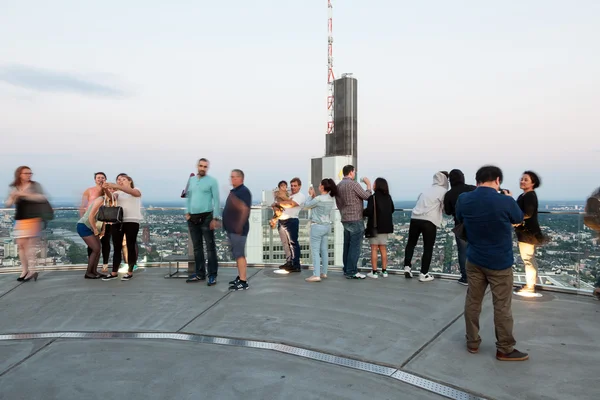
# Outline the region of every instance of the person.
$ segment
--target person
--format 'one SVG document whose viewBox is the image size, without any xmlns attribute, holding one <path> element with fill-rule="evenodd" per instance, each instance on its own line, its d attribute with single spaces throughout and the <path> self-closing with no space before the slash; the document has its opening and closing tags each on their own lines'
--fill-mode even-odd
<svg viewBox="0 0 600 400">
<path fill-rule="evenodd" d="M 123 281 L 130 281 L 133 277 L 134 267 L 137 263 L 137 238 L 139 231 L 140 223 L 143 219 L 141 211 L 141 201 L 142 193 L 140 189 L 135 187 L 133 179 L 125 173 L 120 173 L 116 179 L 116 183 L 106 183 L 102 186 L 108 191 L 114 191 L 113 195 L 116 199 L 119 206 L 123 207 L 123 222 L 113 224 L 112 231 L 114 253 L 113 256 L 113 265 L 111 274 L 103 278 L 104 282 L 118 278 L 118 273 L 121 262 L 121 258 L 123 242 L 123 238 L 126 238 L 127 251 L 128 257 L 127 261 L 129 266 L 128 271 L 121 279 Z"/>
<path fill-rule="evenodd" d="M 187 221 L 191 239 L 193 244 L 195 264 L 195 272 L 189 276 L 186 282 L 191 283 L 206 280 L 207 270 L 203 242 L 205 242 L 208 261 L 208 287 L 217 284 L 218 262 L 214 231 L 220 222 L 220 202 L 218 182 L 214 177 L 208 175 L 209 161 L 205 158 L 201 158 L 197 163 L 198 171 L 196 176 L 190 177 L 188 189 L 186 195 L 186 212 L 185 217 Z"/>
<path fill-rule="evenodd" d="M 371 259 L 372 271 L 367 274 L 367 277 L 376 279 L 380 276 L 385 278 L 388 277 L 387 268 L 387 249 L 388 235 L 393 233 L 393 215 L 395 207 L 393 200 L 389 193 L 389 186 L 387 181 L 383 178 L 377 178 L 373 185 L 374 194 L 368 200 L 366 209 L 364 211 L 364 216 L 368 218 L 365 232 L 369 233 L 369 240 L 371 251 Z M 378 251 L 381 255 L 381 260 L 382 268 L 381 275 L 379 275 L 377 266 L 378 260 Z"/>
<path fill-rule="evenodd" d="M 10 186 L 11 190 L 8 198 L 5 203 L 7 207 L 15 206 L 15 222 L 13 234 L 18 248 L 18 253 L 21 264 L 21 274 L 16 280 L 20 282 L 27 282 L 31 280 L 37 281 L 39 273 L 34 271 L 35 257 L 35 248 L 37 243 L 37 239 L 41 233 L 43 221 L 39 212 L 39 204 L 47 201 L 42 188 L 40 184 L 31 179 L 33 174 L 31 169 L 26 166 L 19 166 L 14 173 L 14 179 Z"/>
<path fill-rule="evenodd" d="M 275 204 L 281 202 L 289 201 L 290 199 L 288 191 L 288 185 L 286 181 L 280 181 L 277 189 L 273 191 L 274 197 L 274 202 L 272 206 L 273 214 L 274 214 L 273 218 L 268 222 L 273 230 L 277 226 L 277 222 L 284 210 L 284 208 Z"/>
<path fill-rule="evenodd" d="M 229 290 L 236 291 L 249 289 L 247 274 L 247 261 L 245 255 L 245 247 L 249 230 L 249 221 L 250 209 L 252 202 L 252 197 L 250 191 L 244 184 L 244 174 L 242 170 L 238 169 L 233 169 L 230 176 L 232 188 L 227 198 L 223 213 L 223 226 L 228 238 L 230 244 L 230 248 L 238 270 L 238 275 L 234 280 L 230 282 Z"/>
<path fill-rule="evenodd" d="M 338 195 L 335 197 L 337 206 L 340 212 L 344 233 L 343 262 L 343 270 L 344 276 L 348 279 L 365 279 L 366 275 L 358 272 L 358 261 L 360 256 L 361 246 L 361 242 L 364 235 L 364 224 L 363 219 L 364 201 L 369 199 L 372 195 L 370 179 L 366 178 L 361 178 L 366 186 L 366 190 L 355 180 L 356 174 L 354 166 L 347 165 L 342 168 L 343 180 L 337 185 Z"/>
<path fill-rule="evenodd" d="M 323 279 L 327 279 L 328 265 L 328 241 L 332 225 L 331 214 L 334 204 L 333 200 L 337 194 L 337 187 L 332 179 L 327 178 L 322 180 L 319 186 L 319 191 L 320 195 L 317 196 L 313 187 L 309 187 L 309 195 L 310 199 L 304 204 L 304 208 L 311 210 L 310 219 L 310 244 L 313 262 L 313 275 L 304 280 L 308 282 L 319 282 Z"/>
<path fill-rule="evenodd" d="M 79 210 L 79 216 L 82 217 L 89 205 L 93 203 L 95 199 L 101 195 L 102 191 L 102 186 L 107 180 L 106 176 L 104 172 L 95 172 L 94 177 L 95 185 L 85 190 L 83 193 Z M 105 234 L 101 237 L 102 255 L 102 259 L 103 263 L 102 272 L 105 275 L 108 271 L 108 262 L 110 257 L 112 224 L 105 224 L 104 229 Z M 91 248 L 87 247 L 88 257 L 90 256 L 92 252 Z"/>
<path fill-rule="evenodd" d="M 300 192 L 302 183 L 300 179 L 296 177 L 290 181 L 291 191 L 290 200 L 273 203 L 277 207 L 282 207 L 284 210 L 279 218 L 278 229 L 286 257 L 286 262 L 278 268 L 291 272 L 301 272 L 300 253 L 300 247 L 298 239 L 299 233 L 299 214 L 306 199 L 305 195 Z"/>
<path fill-rule="evenodd" d="M 419 195 L 416 205 L 412 210 L 407 243 L 405 250 L 404 267 L 405 278 L 413 278 L 411 263 L 414 251 L 421 233 L 423 236 L 423 247 L 424 247 L 419 278 L 419 282 L 429 282 L 435 279 L 429 272 L 437 231 L 441 224 L 443 216 L 443 205 L 445 195 L 448 189 L 448 177 L 446 173 L 442 172 L 436 172 L 433 177 L 433 182 L 432 186 Z"/>
<path fill-rule="evenodd" d="M 449 174 L 449 180 L 451 188 L 444 196 L 444 212 L 448 215 L 452 216 L 454 220 L 455 226 L 457 226 L 458 222 L 455 215 L 456 205 L 458 198 L 461 194 L 475 190 L 476 187 L 465 183 L 464 173 L 458 169 L 452 169 Z M 466 262 L 466 256 L 467 242 L 460 238 L 458 233 L 455 233 L 455 240 L 457 248 L 459 268 L 461 277 L 458 281 L 458 283 L 466 286 L 468 283 L 465 266 Z"/>
<path fill-rule="evenodd" d="M 520 182 L 520 187 L 523 193 L 518 197 L 517 202 L 524 215 L 523 223 L 515 228 L 521 258 L 524 264 L 526 276 L 526 284 L 514 292 L 517 294 L 534 294 L 538 273 L 538 267 L 535 256 L 536 245 L 541 244 L 544 239 L 538 220 L 538 199 L 535 190 L 541 185 L 541 181 L 538 175 L 532 171 L 525 171 L 522 176 Z"/>
<path fill-rule="evenodd" d="M 588 198 L 586 202 L 584 220 L 584 224 L 590 229 L 594 231 L 596 235 L 600 235 L 600 188 L 597 188 Z M 595 284 L 595 288 L 593 293 L 596 299 L 600 301 L 600 273 L 597 280 Z"/>
<path fill-rule="evenodd" d="M 105 203 L 110 206 L 114 205 L 111 194 L 107 188 L 101 188 L 100 196 L 96 197 L 92 203 L 88 205 L 86 211 L 78 221 L 76 228 L 79 235 L 92 251 L 88 258 L 88 264 L 85 275 L 85 279 L 97 279 L 106 278 L 106 275 L 98 273 L 97 269 L 100 258 L 101 250 L 101 243 L 100 238 L 104 233 L 105 223 L 97 220 L 97 215 L 100 208 Z"/>
<path fill-rule="evenodd" d="M 523 222 L 523 213 L 509 191 L 499 192 L 503 177 L 502 171 L 497 166 L 484 166 L 477 171 L 476 176 L 477 188 L 473 191 L 460 195 L 456 207 L 456 219 L 464 225 L 468 243 L 466 268 L 468 283 L 464 315 L 466 327 L 466 340 L 467 350 L 471 353 L 477 353 L 481 342 L 479 334 L 479 318 L 485 293 L 489 284 L 491 288 L 494 311 L 494 322 L 496 335 L 497 359 L 503 361 L 521 361 L 529 359 L 527 354 L 514 349 L 516 343 L 513 334 L 513 318 L 511 309 L 513 277 L 512 267 L 513 263 L 513 243 L 512 239 L 513 225 Z"/>
</svg>

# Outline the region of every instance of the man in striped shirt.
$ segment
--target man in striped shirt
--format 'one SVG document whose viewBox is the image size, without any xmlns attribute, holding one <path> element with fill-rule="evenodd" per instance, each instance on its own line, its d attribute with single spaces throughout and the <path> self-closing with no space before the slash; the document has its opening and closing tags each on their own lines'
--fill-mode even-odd
<svg viewBox="0 0 600 400">
<path fill-rule="evenodd" d="M 338 185 L 338 195 L 335 197 L 337 206 L 341 215 L 341 219 L 344 229 L 343 266 L 343 270 L 344 274 L 347 279 L 366 279 L 365 275 L 358 272 L 357 264 L 360 256 L 361 244 L 364 234 L 363 212 L 364 206 L 364 202 L 372 195 L 370 179 L 362 178 L 367 188 L 365 191 L 355 179 L 355 168 L 351 165 L 346 165 L 343 169 L 344 178 Z"/>
</svg>

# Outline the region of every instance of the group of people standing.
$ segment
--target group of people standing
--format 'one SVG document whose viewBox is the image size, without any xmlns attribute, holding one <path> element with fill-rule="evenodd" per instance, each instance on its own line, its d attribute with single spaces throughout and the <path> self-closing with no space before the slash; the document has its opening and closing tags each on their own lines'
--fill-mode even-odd
<svg viewBox="0 0 600 400">
<path fill-rule="evenodd" d="M 88 247 L 88 264 L 84 279 L 100 279 L 107 281 L 118 279 L 118 274 L 122 259 L 122 252 L 125 256 L 129 267 L 127 273 L 121 277 L 121 281 L 127 281 L 133 278 L 133 273 L 137 263 L 138 253 L 137 238 L 142 220 L 141 203 L 142 192 L 139 188 L 135 187 L 133 179 L 125 173 L 117 174 L 116 183 L 107 182 L 106 173 L 98 172 L 94 174 L 95 185 L 84 191 L 79 211 L 80 218 L 77 224 L 77 231 Z M 118 222 L 107 222 L 99 220 L 99 210 L 103 207 L 120 207 L 122 211 L 122 216 Z M 108 272 L 111 238 L 113 246 L 112 272 Z M 101 254 L 103 259 L 102 273 L 97 271 Z M 126 247 L 122 247 L 125 241 Z"/>
</svg>

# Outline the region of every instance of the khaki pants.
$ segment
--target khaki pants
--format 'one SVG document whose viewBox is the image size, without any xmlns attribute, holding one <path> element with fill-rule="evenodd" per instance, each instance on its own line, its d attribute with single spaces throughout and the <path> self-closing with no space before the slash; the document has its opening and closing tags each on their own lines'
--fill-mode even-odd
<svg viewBox="0 0 600 400">
<path fill-rule="evenodd" d="M 521 257 L 524 263 L 525 270 L 526 274 L 526 286 L 530 289 L 534 289 L 537 282 L 538 268 L 537 263 L 535 257 L 535 245 L 522 242 L 518 242 Z"/>
<path fill-rule="evenodd" d="M 494 311 L 494 320 L 496 339 L 496 347 L 501 352 L 507 354 L 512 352 L 516 343 L 513 336 L 513 322 L 511 306 L 512 299 L 513 279 L 512 267 L 502 270 L 494 270 L 477 266 L 467 260 L 466 268 L 468 283 L 468 289 L 466 297 L 465 306 L 466 339 L 468 348 L 478 348 L 481 342 L 479 334 L 479 318 L 486 289 L 489 283 L 491 288 Z"/>
</svg>

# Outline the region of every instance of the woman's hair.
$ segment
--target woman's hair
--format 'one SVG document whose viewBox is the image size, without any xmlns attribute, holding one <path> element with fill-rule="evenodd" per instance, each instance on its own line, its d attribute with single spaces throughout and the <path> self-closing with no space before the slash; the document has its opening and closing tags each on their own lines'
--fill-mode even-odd
<svg viewBox="0 0 600 400">
<path fill-rule="evenodd" d="M 533 188 L 535 189 L 541 186 L 541 180 L 540 178 L 535 172 L 527 170 L 529 171 L 523 171 L 523 175 L 528 175 L 530 178 L 533 184 Z"/>
<path fill-rule="evenodd" d="M 32 169 L 27 166 L 20 166 L 15 170 L 14 175 L 14 181 L 8 186 L 12 187 L 16 187 L 22 184 L 21 175 L 23 170 L 27 169 L 31 170 Z"/>
<path fill-rule="evenodd" d="M 331 197 L 333 197 L 337 196 L 337 187 L 334 181 L 330 178 L 326 178 L 321 181 L 321 184 L 326 192 L 328 192 Z"/>
<path fill-rule="evenodd" d="M 116 179 L 117 181 L 119 177 L 124 177 L 130 182 L 130 186 L 133 190 L 135 188 L 134 183 L 131 177 L 128 175 L 124 173 L 120 173 L 122 174 L 117 175 Z"/>
<path fill-rule="evenodd" d="M 389 188 L 387 180 L 383 178 L 378 177 L 375 181 L 374 183 L 375 187 L 375 191 L 377 194 L 377 192 L 381 193 L 385 195 L 389 195 Z"/>
</svg>

